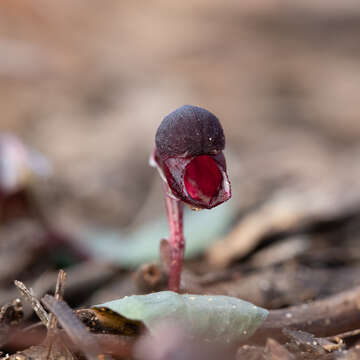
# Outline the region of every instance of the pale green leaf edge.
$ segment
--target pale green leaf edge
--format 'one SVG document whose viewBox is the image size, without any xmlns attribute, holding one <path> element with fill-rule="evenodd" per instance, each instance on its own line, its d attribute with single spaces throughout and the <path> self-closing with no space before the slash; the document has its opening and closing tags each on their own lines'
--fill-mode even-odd
<svg viewBox="0 0 360 360">
<path fill-rule="evenodd" d="M 137 320 L 143 322 L 150 332 L 154 332 L 156 325 L 165 320 L 175 320 L 177 324 L 182 324 L 186 329 L 186 334 L 192 337 L 199 337 L 207 341 L 226 343 L 236 343 L 252 335 L 265 320 L 268 315 L 268 311 L 243 300 L 233 297 L 217 295 L 202 295 L 180 294 L 169 291 L 164 291 L 145 295 L 135 295 L 97 305 L 93 308 L 106 308 L 130 320 Z"/>
</svg>

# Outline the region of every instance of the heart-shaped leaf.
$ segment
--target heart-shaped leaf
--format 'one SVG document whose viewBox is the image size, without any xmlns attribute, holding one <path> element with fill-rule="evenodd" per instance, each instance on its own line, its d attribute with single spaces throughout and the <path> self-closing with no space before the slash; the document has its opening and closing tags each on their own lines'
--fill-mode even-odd
<svg viewBox="0 0 360 360">
<path fill-rule="evenodd" d="M 123 324 L 123 320 L 127 320 L 131 324 L 138 322 L 143 323 L 150 332 L 156 331 L 156 325 L 163 321 L 175 321 L 176 324 L 181 324 L 186 330 L 186 334 L 190 337 L 196 337 L 209 341 L 227 344 L 235 343 L 252 335 L 267 317 L 268 311 L 250 303 L 233 297 L 214 295 L 215 296 L 201 295 L 179 294 L 169 291 L 164 291 L 145 295 L 135 295 L 112 301 L 99 305 L 94 306 L 93 309 L 99 316 L 99 318 L 106 318 L 107 314 L 111 314 L 114 324 L 119 323 Z M 122 320 L 121 322 L 115 321 L 114 314 L 117 314 Z"/>
</svg>

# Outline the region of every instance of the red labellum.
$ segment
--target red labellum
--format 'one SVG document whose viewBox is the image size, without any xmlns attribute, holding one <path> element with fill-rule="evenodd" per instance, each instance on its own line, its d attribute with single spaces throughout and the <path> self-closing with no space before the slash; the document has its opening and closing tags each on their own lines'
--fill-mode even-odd
<svg viewBox="0 0 360 360">
<path fill-rule="evenodd" d="M 189 195 L 195 200 L 210 203 L 213 198 L 217 196 L 222 182 L 222 175 L 215 161 L 209 155 L 203 155 L 194 158 L 185 168 L 184 181 L 185 187 Z"/>
<path fill-rule="evenodd" d="M 163 161 L 158 156 L 155 148 L 155 155 L 153 159 L 153 163 L 158 169 L 164 181 L 167 183 L 169 195 L 183 201 L 195 208 L 205 208 L 210 209 L 222 203 L 231 197 L 230 183 L 227 176 L 224 156 L 221 152 L 216 155 L 204 155 L 186 158 L 180 157 L 169 158 Z"/>
</svg>

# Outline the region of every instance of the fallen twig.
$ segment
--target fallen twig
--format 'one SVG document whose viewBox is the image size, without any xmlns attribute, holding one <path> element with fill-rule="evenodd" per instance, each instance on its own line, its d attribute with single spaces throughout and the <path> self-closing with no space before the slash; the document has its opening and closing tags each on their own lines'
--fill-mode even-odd
<svg viewBox="0 0 360 360">
<path fill-rule="evenodd" d="M 277 310 L 271 310 L 267 319 L 250 340 L 250 342 L 257 343 L 263 343 L 270 337 L 280 341 L 285 341 L 286 337 L 282 332 L 284 328 L 289 328 L 308 332 L 318 337 L 328 337 L 345 332 L 360 328 L 360 286 L 327 298 L 309 303 Z"/>
<path fill-rule="evenodd" d="M 62 300 L 63 298 L 65 283 L 66 278 L 66 274 L 63 270 L 59 270 L 54 296 L 56 300 Z M 49 317 L 49 330 L 55 328 L 57 323 L 57 318 L 51 313 Z"/>
<path fill-rule="evenodd" d="M 45 295 L 42 299 L 43 304 L 53 313 L 71 340 L 83 353 L 88 360 L 98 360 L 101 355 L 103 359 L 111 359 L 108 357 L 104 357 L 101 352 L 100 347 L 95 337 L 88 331 L 86 327 L 76 316 L 68 305 L 64 301 L 55 299 L 53 296 Z"/>
<path fill-rule="evenodd" d="M 350 337 L 359 336 L 360 334 L 360 329 L 354 329 L 356 330 L 351 330 L 343 333 L 332 336 L 327 337 L 326 339 L 330 341 L 335 341 L 341 343 L 344 341 L 342 340 Z"/>
<path fill-rule="evenodd" d="M 356 265 L 352 266 L 345 266 L 333 268 L 314 268 L 296 263 L 292 262 L 288 262 L 279 266 L 263 268 L 250 272 L 246 272 L 246 267 L 241 268 L 237 267 L 233 272 L 232 279 L 217 281 L 209 285 L 200 279 L 200 283 L 205 293 L 228 295 L 238 297 L 269 309 L 278 309 L 293 304 L 305 303 L 320 297 L 331 296 L 338 294 L 360 285 L 360 266 Z M 231 270 L 227 273 L 231 276 Z"/>
<path fill-rule="evenodd" d="M 56 332 L 57 320 L 56 316 L 52 313 L 50 313 L 49 319 L 49 323 L 47 336 L 48 344 L 48 352 L 46 358 L 46 359 L 50 359 L 50 357 Z M 64 292 L 66 276 L 66 274 L 63 269 L 59 270 L 59 271 L 54 295 L 56 300 L 62 300 Z"/>
<path fill-rule="evenodd" d="M 14 283 L 26 300 L 30 302 L 33 309 L 43 324 L 47 327 L 49 323 L 49 316 L 41 304 L 38 298 L 35 297 L 31 290 L 30 290 L 21 282 L 15 279 Z"/>
</svg>

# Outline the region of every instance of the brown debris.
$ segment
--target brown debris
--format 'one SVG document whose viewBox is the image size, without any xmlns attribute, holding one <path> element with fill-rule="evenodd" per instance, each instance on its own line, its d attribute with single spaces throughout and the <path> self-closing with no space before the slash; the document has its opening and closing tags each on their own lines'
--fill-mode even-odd
<svg viewBox="0 0 360 360">
<path fill-rule="evenodd" d="M 12 328 L 19 324 L 23 318 L 23 311 L 22 304 L 20 299 L 15 299 L 11 304 L 7 304 L 2 306 L 0 310 L 0 346 L 2 346 L 9 341 L 9 337 L 11 337 Z"/>
<path fill-rule="evenodd" d="M 336 358 L 336 360 L 358 360 L 360 357 L 360 345 L 356 345 L 355 347 L 350 350 L 346 351 L 345 351 Z"/>
<path fill-rule="evenodd" d="M 134 279 L 137 289 L 137 293 L 141 294 L 145 294 L 150 292 L 159 291 L 166 288 L 167 282 L 167 276 L 165 272 L 162 267 L 156 264 L 144 264 L 138 269 L 134 275 Z"/>
<path fill-rule="evenodd" d="M 268 360 L 294 360 L 295 356 L 290 353 L 284 346 L 280 344 L 275 340 L 271 338 L 269 338 L 266 343 L 265 350 L 265 359 Z"/>
<path fill-rule="evenodd" d="M 329 337 L 353 329 L 360 328 L 359 308 L 360 300 L 360 286 L 352 289 L 332 296 L 325 299 L 277 310 L 271 310 L 268 317 L 252 338 L 252 341 L 258 343 L 264 342 L 269 336 L 281 342 L 286 341 L 286 338 L 283 333 L 283 328 L 288 328 L 305 331 L 315 335 L 317 337 Z"/>
<path fill-rule="evenodd" d="M 328 337 L 326 339 L 332 342 L 336 342 L 340 345 L 342 345 L 344 343 L 344 339 L 345 339 L 358 336 L 360 335 L 360 329 L 354 329 L 356 330 L 351 330 L 343 333 Z"/>
<path fill-rule="evenodd" d="M 283 331 L 284 335 L 288 337 L 291 341 L 288 347 L 294 351 L 292 352 L 305 352 L 312 355 L 317 356 L 325 355 L 328 352 L 339 350 L 342 348 L 342 345 L 336 344 L 328 340 L 322 338 L 318 338 L 311 334 L 304 331 L 298 330 L 292 330 L 284 327 Z"/>
<path fill-rule="evenodd" d="M 98 356 L 102 353 L 100 349 L 99 345 L 93 335 L 87 330 L 85 326 L 75 315 L 72 310 L 64 301 L 55 299 L 55 298 L 47 294 L 42 300 L 42 301 L 50 311 L 54 314 L 73 344 L 81 350 L 86 356 L 90 360 L 98 360 Z"/>
<path fill-rule="evenodd" d="M 214 244 L 208 252 L 208 260 L 211 265 L 219 267 L 224 267 L 237 258 L 241 258 L 255 248 L 265 235 L 269 235 L 273 233 L 278 233 L 288 231 L 298 226 L 304 222 L 304 215 L 307 216 L 308 212 L 302 207 L 302 203 L 299 203 L 299 199 L 293 199 L 286 193 L 280 194 L 276 197 L 265 203 L 254 212 L 246 216 L 231 232 L 226 238 Z"/>
<path fill-rule="evenodd" d="M 343 190 L 341 183 L 333 183 L 329 182 L 325 187 L 323 183 L 321 189 L 303 190 L 281 191 L 275 195 L 254 211 L 245 216 L 226 238 L 221 241 L 214 244 L 208 251 L 208 259 L 210 264 L 219 267 L 225 267 L 235 260 L 243 257 L 253 250 L 265 237 L 273 236 L 277 234 L 300 232 L 314 224 L 332 220 L 341 214 L 341 216 L 357 214 L 360 206 L 360 188 L 354 198 L 342 198 Z M 306 250 L 306 243 L 303 249 L 295 250 L 298 252 Z"/>
<path fill-rule="evenodd" d="M 267 308 L 274 309 L 286 306 L 290 304 L 297 304 L 310 301 L 317 298 L 339 293 L 360 285 L 360 267 L 356 265 L 351 267 L 321 268 L 314 268 L 307 266 L 300 265 L 293 261 L 273 267 L 264 267 L 251 272 L 243 274 L 240 269 L 236 272 L 232 270 L 233 279 L 221 279 L 209 285 L 203 285 L 202 288 L 207 293 L 220 294 L 224 294 L 241 298 Z"/>
<path fill-rule="evenodd" d="M 37 346 L 32 346 L 20 352 L 15 353 L 7 358 L 2 358 L 2 360 L 8 360 L 6 359 L 13 360 L 48 360 L 48 346 L 39 345 Z M 61 360 L 59 359 L 68 360 L 75 360 L 75 358 L 72 354 L 68 349 L 64 347 L 60 341 L 56 341 L 53 347 L 52 354 L 52 359 Z"/>
<path fill-rule="evenodd" d="M 251 360 L 265 360 L 264 347 L 248 345 L 243 345 L 241 346 L 240 346 L 237 352 L 236 357 L 237 360 L 246 360 L 244 359 Z"/>
</svg>

